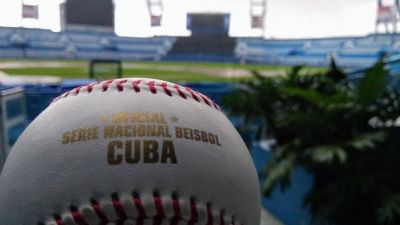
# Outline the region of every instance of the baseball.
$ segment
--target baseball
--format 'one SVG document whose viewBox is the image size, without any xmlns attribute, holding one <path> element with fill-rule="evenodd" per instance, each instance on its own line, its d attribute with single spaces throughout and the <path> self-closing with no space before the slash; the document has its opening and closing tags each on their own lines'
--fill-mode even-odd
<svg viewBox="0 0 400 225">
<path fill-rule="evenodd" d="M 57 98 L 34 120 L 22 134 L 13 148 L 6 162 L 0 177 L 0 223 L 6 225 L 90 225 L 121 224 L 176 225 L 180 224 L 223 225 L 258 225 L 260 217 L 260 193 L 257 175 L 250 154 L 238 133 L 217 104 L 204 95 L 188 88 L 160 80 L 132 78 L 104 81 L 73 89 Z"/>
</svg>

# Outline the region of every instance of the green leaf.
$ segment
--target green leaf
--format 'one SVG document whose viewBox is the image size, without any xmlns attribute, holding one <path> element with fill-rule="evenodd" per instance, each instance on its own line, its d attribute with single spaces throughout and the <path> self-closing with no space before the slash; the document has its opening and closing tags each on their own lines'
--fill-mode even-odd
<svg viewBox="0 0 400 225">
<path fill-rule="evenodd" d="M 364 134 L 359 136 L 355 138 L 350 142 L 348 144 L 349 146 L 354 148 L 356 149 L 363 150 L 367 148 L 374 148 L 377 142 L 383 142 L 386 138 L 389 135 L 384 131 L 376 131 L 378 132 L 373 132 Z"/>
<path fill-rule="evenodd" d="M 266 195 L 270 195 L 272 190 L 272 189 L 279 180 L 282 182 L 290 180 L 292 172 L 293 172 L 295 166 L 296 160 L 296 158 L 294 154 L 289 154 L 289 155 L 281 159 L 275 158 L 269 163 L 265 170 L 265 177 L 266 175 L 263 185 L 263 191 Z"/>
<path fill-rule="evenodd" d="M 282 94 L 286 94 L 299 97 L 307 101 L 312 104 L 322 107 L 328 107 L 334 105 L 343 104 L 349 102 L 350 98 L 347 96 L 343 94 L 337 94 L 328 96 L 323 94 L 318 91 L 314 90 L 298 88 L 290 87 L 283 87 L 280 89 Z"/>
<path fill-rule="evenodd" d="M 295 85 L 296 82 L 300 75 L 300 72 L 303 70 L 304 66 L 300 65 L 299 65 L 292 67 L 292 68 L 287 74 L 289 75 L 284 80 L 287 85 Z"/>
<path fill-rule="evenodd" d="M 333 224 L 396 225 L 400 224 L 400 201 L 398 196 L 400 185 L 398 174 L 400 170 L 400 158 L 398 130 L 395 126 L 368 126 L 370 119 L 375 117 L 382 121 L 383 125 L 388 125 L 388 121 L 396 121 L 400 113 L 400 92 L 398 87 L 386 87 L 386 72 L 381 61 L 366 73 L 365 77 L 356 84 L 343 79 L 335 64 L 330 74 L 315 73 L 307 75 L 299 75 L 299 68 L 295 68 L 284 77 L 265 78 L 260 75 L 257 71 L 253 71 L 254 77 L 243 84 L 244 88 L 227 102 L 232 112 L 236 112 L 243 118 L 250 118 L 250 126 L 265 124 L 265 129 L 259 131 L 265 135 L 266 131 L 277 140 L 273 157 L 266 166 L 263 175 L 263 194 L 268 196 L 278 187 L 285 189 L 289 187 L 296 165 L 302 166 L 314 177 L 312 187 L 304 204 L 309 208 L 313 218 L 320 224 Z"/>
<path fill-rule="evenodd" d="M 380 207 L 378 208 L 377 213 L 377 222 L 380 224 L 390 224 L 394 223 L 395 219 L 400 217 L 400 194 L 393 194 L 388 196 Z"/>
<path fill-rule="evenodd" d="M 314 161 L 317 163 L 331 163 L 338 159 L 340 163 L 344 163 L 347 159 L 347 154 L 345 150 L 339 146 L 333 145 L 329 145 L 325 146 L 319 146 L 307 149 L 306 152 L 312 159 Z"/>
<path fill-rule="evenodd" d="M 367 70 L 357 89 L 357 100 L 361 105 L 366 106 L 372 103 L 377 100 L 377 98 L 381 96 L 386 86 L 386 76 L 387 72 L 385 69 L 383 61 L 381 60 L 376 63 L 371 69 Z"/>
</svg>

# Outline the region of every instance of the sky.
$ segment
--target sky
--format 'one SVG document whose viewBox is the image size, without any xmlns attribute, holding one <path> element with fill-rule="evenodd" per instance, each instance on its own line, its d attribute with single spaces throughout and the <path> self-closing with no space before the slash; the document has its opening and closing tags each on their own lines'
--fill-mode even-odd
<svg viewBox="0 0 400 225">
<path fill-rule="evenodd" d="M 191 34 L 186 29 L 186 12 L 202 12 L 231 13 L 230 36 L 257 36 L 262 35 L 267 38 L 308 38 L 365 35 L 374 32 L 376 15 L 376 0 L 267 0 L 265 27 L 264 32 L 250 28 L 249 0 L 163 0 L 164 6 L 162 28 L 151 28 L 147 7 L 146 0 L 114 0 L 115 8 L 115 30 L 118 35 L 143 37 L 155 35 L 187 35 Z M 0 26 L 35 27 L 49 29 L 56 31 L 60 30 L 59 4 L 65 0 L 0 0 Z M 39 5 L 39 20 L 21 19 L 21 1 L 26 3 Z M 390 4 L 392 0 L 384 0 L 384 4 Z"/>
</svg>

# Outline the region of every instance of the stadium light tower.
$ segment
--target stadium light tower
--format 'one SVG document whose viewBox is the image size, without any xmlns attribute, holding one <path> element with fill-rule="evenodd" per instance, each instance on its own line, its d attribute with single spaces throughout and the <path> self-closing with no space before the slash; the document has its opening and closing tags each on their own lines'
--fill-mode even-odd
<svg viewBox="0 0 400 225">
<path fill-rule="evenodd" d="M 400 8 L 400 2 L 399 0 L 395 0 L 394 4 L 383 5 L 382 0 L 378 0 L 377 18 L 376 19 L 375 33 L 379 33 L 378 32 L 379 25 L 383 24 L 385 28 L 385 32 L 388 33 L 396 33 L 397 31 L 397 23 L 399 22 Z M 392 28 L 392 32 L 390 31 L 389 26 L 393 27 Z"/>
<path fill-rule="evenodd" d="M 265 29 L 263 28 L 265 27 L 264 22 L 266 14 L 266 0 L 250 0 L 250 8 L 251 24 L 251 28 L 253 29 L 260 30 L 261 32 L 261 36 L 265 35 L 264 34 Z"/>
<path fill-rule="evenodd" d="M 147 0 L 148 9 L 150 17 L 151 25 L 151 27 L 160 27 L 161 25 L 162 19 L 163 7 L 162 0 Z"/>
<path fill-rule="evenodd" d="M 22 9 L 21 20 L 22 24 L 20 25 L 23 27 L 36 27 L 39 19 L 39 4 L 37 0 L 21 0 Z"/>
</svg>

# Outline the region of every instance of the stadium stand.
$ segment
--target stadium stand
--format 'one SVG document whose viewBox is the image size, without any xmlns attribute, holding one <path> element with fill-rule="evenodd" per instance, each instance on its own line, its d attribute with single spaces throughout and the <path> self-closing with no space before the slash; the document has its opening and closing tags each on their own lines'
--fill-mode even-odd
<svg viewBox="0 0 400 225">
<path fill-rule="evenodd" d="M 164 60 L 191 61 L 225 62 L 236 62 L 237 60 L 234 54 L 234 50 L 236 43 L 235 38 L 229 36 L 228 32 L 229 30 L 229 21 L 230 15 L 222 13 L 209 14 L 195 13 L 191 13 L 186 16 L 188 17 L 187 24 L 187 29 L 191 31 L 191 35 L 187 37 L 178 37 L 171 50 Z"/>
<path fill-rule="evenodd" d="M 288 40 L 269 40 L 258 38 L 238 38 L 234 52 L 241 62 L 260 63 L 291 65 L 297 65 L 302 64 L 314 66 L 328 66 L 333 56 L 339 66 L 347 68 L 361 68 L 371 66 L 378 58 L 384 54 L 394 55 L 399 53 L 400 41 L 400 35 L 390 35 L 380 34 L 378 35 L 371 35 L 364 37 L 324 38 L 320 39 Z"/>
<path fill-rule="evenodd" d="M 216 49 L 221 48 L 218 44 L 211 48 L 204 50 L 211 38 L 205 41 L 200 49 L 203 54 L 198 54 L 199 47 L 189 43 L 185 46 L 179 44 L 179 39 L 172 37 L 133 38 L 119 37 L 110 32 L 81 30 L 69 30 L 58 33 L 47 30 L 15 28 L 0 28 L 0 58 L 34 58 L 91 59 L 144 60 L 169 60 L 234 62 L 240 60 L 245 62 L 290 65 L 304 64 L 319 66 L 328 66 L 331 57 L 335 57 L 339 65 L 354 68 L 371 66 L 384 52 L 392 55 L 387 60 L 387 65 L 392 75 L 400 74 L 400 36 L 382 35 L 372 35 L 363 37 L 293 40 L 267 40 L 259 38 L 228 38 L 229 45 L 222 51 Z M 307 209 L 302 208 L 302 198 L 309 190 L 312 185 L 313 177 L 302 168 L 296 167 L 293 177 L 292 187 L 286 192 L 274 189 L 274 198 L 270 199 L 263 198 L 263 205 L 286 224 L 309 224 L 310 217 Z M 52 85 L 46 84 L 23 84 L 25 104 L 19 121 L 5 126 L 7 144 L 12 144 L 28 123 L 47 107 L 53 98 L 74 87 L 87 84 L 94 80 L 65 80 Z M 214 99 L 217 103 L 221 103 L 221 98 L 232 91 L 234 87 L 231 83 L 222 83 L 208 84 L 196 83 L 185 85 L 204 93 Z M 271 156 L 271 151 L 259 143 L 255 143 L 251 149 L 258 171 L 261 171 L 266 162 Z M 348 79 L 357 81 L 362 74 L 358 69 L 348 74 Z M 244 140 L 252 140 L 256 134 L 255 129 L 243 134 Z M 230 118 L 235 126 L 239 127 L 242 123 L 239 118 Z M 7 150 L 0 154 L 0 164 L 7 154 Z M 214 44 L 219 42 L 213 39 Z"/>
<path fill-rule="evenodd" d="M 398 87 L 400 80 L 399 76 L 400 74 L 400 54 L 396 54 L 396 55 L 389 56 L 384 59 L 385 67 L 387 69 L 390 76 L 387 76 L 390 85 L 392 85 Z M 351 69 L 348 71 L 346 73 L 349 80 L 356 82 L 363 77 L 366 70 L 370 69 L 370 67 L 365 67 L 367 68 L 355 69 Z"/>
<path fill-rule="evenodd" d="M 395 55 L 400 53 L 400 35 L 375 34 L 364 37 L 356 37 L 280 40 L 256 38 L 232 38 L 228 36 L 214 36 L 168 37 L 164 36 L 144 38 L 120 37 L 115 35 L 112 31 L 79 27 L 74 27 L 62 32 L 53 32 L 49 30 L 21 28 L 0 27 L 0 58 L 32 58 L 55 59 L 88 59 L 131 60 L 163 60 L 196 61 L 256 63 L 287 65 L 297 65 L 302 64 L 314 66 L 327 66 L 333 56 L 339 66 L 347 68 L 364 68 L 372 65 L 382 54 Z"/>
<path fill-rule="evenodd" d="M 0 27 L 0 58 L 32 58 L 55 59 L 98 59 L 141 60 L 161 60 L 172 47 L 175 38 L 171 37 L 133 38 L 126 38 L 117 36 L 111 32 L 105 32 L 100 30 L 96 30 L 76 28 L 70 29 L 63 32 L 53 32 L 49 30 L 38 29 L 18 28 Z"/>
<path fill-rule="evenodd" d="M 234 62 L 237 60 L 234 56 L 234 49 L 236 44 L 235 39 L 227 36 L 221 36 L 201 35 L 197 35 L 199 36 L 183 37 L 178 38 L 173 47 L 166 58 L 166 60 L 191 61 L 205 61 L 230 62 Z"/>
</svg>

